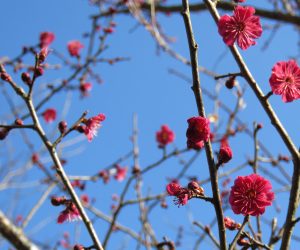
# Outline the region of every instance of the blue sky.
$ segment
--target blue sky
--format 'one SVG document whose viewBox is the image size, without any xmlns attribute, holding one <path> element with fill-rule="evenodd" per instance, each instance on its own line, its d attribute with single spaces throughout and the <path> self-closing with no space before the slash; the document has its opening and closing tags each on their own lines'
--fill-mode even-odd
<svg viewBox="0 0 300 250">
<path fill-rule="evenodd" d="M 129 61 L 119 63 L 112 66 L 105 64 L 98 64 L 93 70 L 103 78 L 103 84 L 93 83 L 93 90 L 90 97 L 81 99 L 77 92 L 63 92 L 53 98 L 44 108 L 56 107 L 58 111 L 58 119 L 66 119 L 71 125 L 85 110 L 89 110 L 91 116 L 100 113 L 105 113 L 107 117 L 96 139 L 89 143 L 85 140 L 64 149 L 63 153 L 67 158 L 66 172 L 71 175 L 89 175 L 97 172 L 131 150 L 132 117 L 135 112 L 138 117 L 140 156 L 141 168 L 145 167 L 159 159 L 162 153 L 157 147 L 155 140 L 155 133 L 162 124 L 168 124 L 176 135 L 175 146 L 181 149 L 185 147 L 186 139 L 187 118 L 197 115 L 196 105 L 190 86 L 184 81 L 169 73 L 168 69 L 173 69 L 191 77 L 190 69 L 161 51 L 157 53 L 156 44 L 146 30 L 140 26 L 131 31 L 137 24 L 133 18 L 123 15 L 116 18 L 116 32 L 108 38 L 109 49 L 102 56 L 108 58 L 119 56 L 130 57 Z M 0 27 L 2 34 L 0 45 L 0 57 L 7 56 L 12 58 L 19 54 L 22 47 L 37 44 L 40 31 L 52 31 L 57 35 L 52 47 L 67 55 L 66 43 L 71 40 L 80 40 L 86 45 L 82 53 L 86 53 L 87 39 L 82 38 L 82 34 L 90 30 L 90 15 L 98 12 L 84 0 L 46 1 L 31 0 L 25 1 L 3 1 L 1 6 Z M 257 45 L 242 53 L 251 71 L 265 94 L 271 90 L 268 81 L 273 65 L 278 61 L 286 60 L 299 54 L 298 37 L 293 27 L 287 24 L 279 29 L 268 49 L 262 50 L 264 44 L 270 35 L 270 31 L 266 30 Z M 178 208 L 172 204 L 172 198 L 167 198 L 168 209 L 155 208 L 150 217 L 159 241 L 164 235 L 171 239 L 176 239 L 178 226 L 182 225 L 187 235 L 178 249 L 191 249 L 197 237 L 191 233 L 195 228 L 191 226 L 190 220 L 198 220 L 207 225 L 214 216 L 211 207 L 207 204 L 193 200 L 185 207 Z M 192 14 L 193 27 L 199 46 L 199 64 L 220 74 L 238 71 L 237 67 L 218 34 L 216 26 L 207 12 Z M 46 243 L 58 240 L 64 231 L 69 231 L 72 236 L 72 244 L 76 232 L 80 231 L 80 243 L 89 245 L 90 241 L 81 223 L 57 225 L 55 219 L 60 210 L 51 206 L 47 201 L 25 230 L 32 238 Z M 254 121 L 263 123 L 264 127 L 259 133 L 259 137 L 276 157 L 278 153 L 287 154 L 287 150 L 272 126 L 249 88 L 245 94 L 246 108 L 238 114 L 251 129 Z M 39 185 L 32 188 L 25 188 L 20 191 L 13 189 L 0 191 L 0 200 L 4 204 L 3 208 L 12 218 L 18 214 L 26 214 L 45 189 L 45 185 Z M 171 159 L 144 177 L 143 192 L 155 194 L 163 192 L 168 178 L 175 177 L 182 167 L 179 163 L 179 159 Z M 284 105 L 279 96 L 272 96 L 270 101 L 296 145 L 298 144 L 300 120 L 294 117 L 300 112 L 298 101 Z M 158 19 L 167 35 L 175 38 L 172 48 L 187 58 L 189 55 L 182 17 L 178 14 L 174 14 L 169 17 L 158 14 Z M 120 193 L 124 184 L 113 181 L 106 186 L 100 182 L 87 184 L 86 193 L 95 198 L 97 207 L 110 215 L 111 197 L 113 193 Z M 7 159 L 17 157 L 19 167 L 31 157 L 26 145 L 20 142 L 21 138 L 17 130 L 10 134 L 8 143 L 3 141 L 1 167 Z M 238 166 L 253 156 L 253 140 L 242 134 L 229 140 L 234 152 L 234 158 L 222 171 Z M 208 169 L 203 152 L 188 172 L 187 176 L 197 176 L 200 180 L 208 177 Z M 37 90 L 46 84 L 68 76 L 70 71 L 64 68 L 60 70 L 50 70 L 40 79 L 36 83 Z M 137 207 L 125 208 L 118 221 L 139 231 L 140 227 L 137 221 Z M 107 249 L 119 249 L 122 244 L 128 244 L 125 249 L 134 249 L 136 243 L 119 232 L 114 234 Z M 282 209 L 282 213 L 276 213 L 274 208 L 267 209 L 267 218 L 277 216 L 281 226 L 288 199 L 287 194 L 277 194 L 278 204 Z M 15 179 L 21 184 L 39 180 L 45 176 L 37 169 L 33 168 L 25 176 Z M 221 88 L 220 95 L 222 101 L 233 108 L 235 104 L 234 94 L 225 88 Z M 1 108 L 0 112 L 1 122 L 10 123 L 6 116 L 10 111 L 3 96 L 0 100 Z M 215 87 L 215 80 L 200 73 L 203 87 L 213 91 Z M 105 222 L 98 220 L 95 225 L 101 239 L 108 228 Z M 39 150 L 41 144 L 36 136 L 29 131 L 29 138 L 34 142 L 34 150 Z M 207 114 L 213 113 L 214 105 L 208 98 L 204 97 Z M 57 122 L 50 125 L 43 123 L 47 133 L 54 134 Z M 232 175 L 232 181 L 238 175 L 250 174 L 252 169 L 248 168 Z M 51 54 L 46 62 L 54 64 L 60 61 Z M 225 213 L 241 222 L 243 216 L 235 216 L 229 211 Z M 205 250 L 213 247 L 208 238 L 204 244 Z M 191 158 L 194 152 L 190 152 L 182 156 L 185 161 Z M 263 26 L 275 25 L 271 21 L 262 19 Z M 224 124 L 228 117 L 221 111 L 220 120 Z M 134 162 L 130 159 L 121 164 L 131 167 Z M 45 225 L 35 232 L 36 225 L 44 221 Z M 17 105 L 23 102 L 13 95 L 12 99 Z M 283 164 L 287 171 L 291 172 L 292 164 Z M 206 194 L 211 195 L 210 187 L 205 185 Z M 45 153 L 41 158 L 46 162 L 50 159 Z M 26 57 L 26 63 L 32 63 L 34 58 Z M 78 134 L 72 134 L 66 140 L 77 138 Z M 281 177 L 277 169 L 269 170 Z M 267 1 L 261 1 L 263 7 L 267 7 Z M 133 188 L 128 197 L 134 198 Z M 240 85 L 246 84 L 243 79 L 239 79 Z M 218 150 L 219 144 L 214 144 L 214 150 Z M 62 112 L 70 105 L 66 115 Z M 174 145 L 170 145 L 167 150 L 171 151 Z M 269 234 L 268 228 L 265 233 L 266 239 Z M 222 125 L 219 133 L 225 132 Z M 250 5 L 256 1 L 247 1 Z M 13 93 L 5 86 L 9 94 Z M 274 188 L 279 186 L 274 182 Z M 47 166 L 52 166 L 48 161 Z"/>
</svg>

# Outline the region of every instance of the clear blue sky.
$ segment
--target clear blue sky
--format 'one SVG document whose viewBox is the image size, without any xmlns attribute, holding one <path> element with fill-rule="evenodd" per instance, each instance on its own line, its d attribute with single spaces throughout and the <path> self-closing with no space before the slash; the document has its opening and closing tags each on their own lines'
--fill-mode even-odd
<svg viewBox="0 0 300 250">
<path fill-rule="evenodd" d="M 168 124 L 176 135 L 175 145 L 181 149 L 185 147 L 186 139 L 187 118 L 198 115 L 192 91 L 186 82 L 168 73 L 168 69 L 174 69 L 191 77 L 190 69 L 161 51 L 157 54 L 156 45 L 148 32 L 141 25 L 136 28 L 136 22 L 132 17 L 120 16 L 115 19 L 117 24 L 116 31 L 108 40 L 109 48 L 102 56 L 109 58 L 118 56 L 129 57 L 130 61 L 119 63 L 113 66 L 100 64 L 94 68 L 104 81 L 101 85 L 94 82 L 90 98 L 81 99 L 78 93 L 61 93 L 51 100 L 44 108 L 57 107 L 59 119 L 65 118 L 70 124 L 88 109 L 91 115 L 105 113 L 107 118 L 94 141 L 90 143 L 85 140 L 64 150 L 63 153 L 67 158 L 66 172 L 71 175 L 89 175 L 97 172 L 131 150 L 132 118 L 134 112 L 138 115 L 140 158 L 140 164 L 142 168 L 159 159 L 162 155 L 155 141 L 155 133 L 162 124 Z M 82 38 L 82 34 L 90 30 L 90 15 L 97 13 L 97 9 L 89 5 L 87 0 L 42 1 L 34 0 L 21 1 L 13 0 L 1 3 L 0 28 L 1 32 L 0 49 L 0 57 L 7 56 L 12 58 L 19 54 L 23 46 L 37 44 L 40 31 L 54 31 L 56 38 L 52 47 L 67 55 L 66 43 L 71 40 L 80 40 L 85 44 L 84 55 L 87 47 L 87 39 Z M 270 91 L 268 80 L 273 66 L 278 60 L 285 60 L 299 54 L 297 35 L 292 26 L 287 25 L 281 28 L 275 35 L 269 48 L 263 51 L 262 47 L 270 35 L 270 31 L 266 30 L 256 46 L 242 53 L 256 79 L 265 93 Z M 191 225 L 191 220 L 198 220 L 205 224 L 209 223 L 214 216 L 212 207 L 197 200 L 190 201 L 188 206 L 177 208 L 170 197 L 166 199 L 170 207 L 166 210 L 156 207 L 150 217 L 159 241 L 164 235 L 172 240 L 176 238 L 178 225 L 183 225 L 186 235 L 178 249 L 191 249 L 196 238 L 193 231 L 198 230 Z M 199 59 L 200 65 L 221 74 L 237 71 L 237 67 L 218 34 L 214 23 L 208 13 L 196 13 L 192 18 L 196 38 L 199 44 Z M 69 231 L 73 240 L 75 233 L 80 233 L 80 243 L 88 245 L 90 241 L 81 222 L 76 223 L 57 225 L 55 221 L 60 209 L 51 206 L 49 200 L 36 215 L 25 230 L 33 239 L 46 243 L 55 241 L 60 238 L 63 232 Z M 258 136 L 276 157 L 278 153 L 287 154 L 287 150 L 248 88 L 245 95 L 246 109 L 240 112 L 240 116 L 251 129 L 253 121 L 262 122 L 264 126 Z M 27 214 L 45 189 L 45 185 L 39 185 L 32 188 L 25 188 L 18 192 L 14 189 L 0 191 L 0 200 L 3 205 L 2 209 L 9 212 L 12 218 L 19 214 Z M 179 163 L 179 159 L 171 159 L 144 177 L 143 193 L 156 194 L 163 192 L 168 178 L 175 177 L 182 167 Z M 299 100 L 285 105 L 278 96 L 271 96 L 271 102 L 286 128 L 297 145 L 299 140 Z M 183 22 L 180 14 L 174 14 L 169 17 L 158 14 L 158 19 L 167 34 L 177 40 L 171 47 L 186 57 L 189 56 Z M 120 193 L 124 184 L 113 181 L 106 186 L 101 182 L 87 184 L 86 192 L 97 201 L 95 206 L 110 215 L 111 197 L 113 193 Z M 28 149 L 22 142 L 18 132 L 12 131 L 9 142 L 1 142 L 1 166 L 9 159 L 15 159 L 18 154 L 18 167 L 30 158 Z M 253 156 L 253 141 L 247 136 L 241 135 L 230 140 L 235 158 L 226 166 L 224 170 L 237 166 Z M 140 227 L 137 222 L 138 208 L 126 208 L 120 216 L 120 222 L 139 231 Z M 134 249 L 136 243 L 122 233 L 115 233 L 107 249 L 114 250 L 125 244 L 125 249 Z M 204 154 L 201 154 L 187 175 L 196 176 L 201 180 L 209 176 Z M 71 71 L 63 70 L 49 70 L 36 84 L 40 86 L 68 76 Z M 276 214 L 280 226 L 282 225 L 288 197 L 283 194 L 277 194 L 277 201 L 283 212 L 277 214 L 274 208 L 268 208 L 266 214 L 269 219 Z M 24 177 L 14 179 L 22 184 L 45 178 L 38 169 L 32 169 Z M 233 108 L 235 104 L 233 93 L 222 87 L 220 91 L 221 100 Z M 6 116 L 10 111 L 7 103 L 2 95 L 0 115 L 1 122 L 10 123 Z M 94 224 L 101 240 L 108 227 L 105 222 L 99 220 Z M 215 80 L 201 74 L 202 85 L 207 89 L 214 90 Z M 220 133 L 224 132 L 224 125 L 228 117 L 220 112 Z M 213 113 L 214 104 L 205 97 L 207 114 Z M 34 144 L 34 149 L 39 150 L 41 144 L 33 134 L 28 133 Z M 71 101 L 67 115 L 62 114 L 67 96 Z M 45 130 L 51 134 L 55 129 L 56 123 L 49 125 L 43 123 Z M 232 179 L 239 175 L 251 174 L 249 166 L 246 170 L 233 174 Z M 46 61 L 52 64 L 59 63 L 58 59 L 51 54 Z M 229 210 L 226 214 L 242 223 L 242 216 L 235 216 Z M 212 243 L 207 239 L 203 249 L 213 249 Z M 185 160 L 190 159 L 194 153 L 191 152 L 181 157 Z M 292 164 L 283 164 L 287 171 L 291 173 Z M 262 24 L 267 26 L 276 24 L 263 19 Z M 133 160 L 128 160 L 121 165 L 132 166 Z M 12 100 L 17 104 L 23 103 L 13 95 Z M 45 221 L 46 224 L 36 229 L 37 223 Z M 210 188 L 207 184 L 205 188 L 207 195 L 211 194 Z M 277 169 L 270 170 L 282 179 Z M 45 153 L 42 160 L 49 161 L 49 157 Z M 26 62 L 31 63 L 34 58 L 27 57 Z M 263 7 L 268 7 L 266 1 L 261 1 Z M 241 86 L 245 84 L 244 79 L 239 79 Z M 214 150 L 218 150 L 219 144 L 214 144 Z M 133 188 L 128 197 L 134 197 Z M 73 133 L 67 140 L 78 136 Z M 270 231 L 266 230 L 264 236 L 268 237 Z M 275 190 L 279 186 L 273 182 Z M 174 149 L 172 144 L 167 151 Z M 10 88 L 5 87 L 11 95 Z M 249 4 L 257 2 L 249 0 Z M 185 178 L 182 183 L 188 183 Z M 47 166 L 52 166 L 48 161 Z M 181 3 L 177 0 L 172 2 Z"/>
</svg>

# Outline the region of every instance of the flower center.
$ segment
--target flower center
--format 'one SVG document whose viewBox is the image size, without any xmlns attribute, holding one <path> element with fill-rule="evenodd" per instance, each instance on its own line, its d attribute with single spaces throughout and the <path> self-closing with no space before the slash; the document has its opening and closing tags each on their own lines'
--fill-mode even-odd
<svg viewBox="0 0 300 250">
<path fill-rule="evenodd" d="M 293 78 L 289 76 L 287 78 L 286 76 L 285 82 L 292 84 L 293 82 Z"/>
<path fill-rule="evenodd" d="M 245 23 L 243 22 L 239 22 L 236 24 L 236 28 L 237 32 L 243 32 L 245 28 Z"/>
<path fill-rule="evenodd" d="M 250 199 L 254 199 L 256 196 L 256 192 L 254 190 L 251 190 L 247 191 L 247 197 Z"/>
</svg>

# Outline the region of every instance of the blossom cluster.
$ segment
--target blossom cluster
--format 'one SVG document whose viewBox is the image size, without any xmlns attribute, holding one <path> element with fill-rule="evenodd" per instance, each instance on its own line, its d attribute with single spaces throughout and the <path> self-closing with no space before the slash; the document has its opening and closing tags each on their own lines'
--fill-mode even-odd
<svg viewBox="0 0 300 250">
<path fill-rule="evenodd" d="M 204 196 L 204 189 L 200 186 L 199 186 L 198 182 L 194 181 L 189 182 L 189 183 L 187 188 L 181 186 L 178 182 L 174 181 L 173 181 L 166 186 L 166 190 L 169 195 L 171 196 L 175 196 L 174 203 L 179 206 L 182 205 L 186 205 L 188 201 L 189 200 L 193 198 L 193 197 Z"/>
</svg>

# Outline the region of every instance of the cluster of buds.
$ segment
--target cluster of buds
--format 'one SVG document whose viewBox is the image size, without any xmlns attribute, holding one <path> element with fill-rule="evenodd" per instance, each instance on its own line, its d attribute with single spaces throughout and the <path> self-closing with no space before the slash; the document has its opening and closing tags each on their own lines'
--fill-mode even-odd
<svg viewBox="0 0 300 250">
<path fill-rule="evenodd" d="M 127 176 L 128 168 L 127 166 L 123 167 L 122 168 L 119 164 L 115 164 L 113 167 L 113 168 L 101 170 L 98 174 L 99 177 L 103 179 L 103 181 L 105 184 L 109 182 L 110 178 L 110 176 L 113 176 L 115 180 L 119 181 L 119 182 L 123 181 L 126 177 Z"/>
<path fill-rule="evenodd" d="M 51 200 L 52 205 L 55 206 L 59 206 L 64 205 L 65 207 L 65 208 L 59 215 L 56 222 L 60 224 L 66 221 L 71 222 L 71 221 L 80 220 L 81 218 L 80 214 L 75 204 L 69 199 L 64 198 L 66 197 L 52 197 Z"/>
<path fill-rule="evenodd" d="M 103 28 L 104 33 L 106 34 L 110 34 L 114 33 L 115 29 L 114 28 L 116 27 L 116 23 L 112 21 L 111 21 L 108 27 Z"/>
<path fill-rule="evenodd" d="M 229 217 L 224 217 L 224 222 L 226 229 L 233 231 L 236 230 L 240 229 L 241 225 L 240 223 L 236 223 L 234 220 Z"/>
<path fill-rule="evenodd" d="M 75 187 L 73 188 L 77 187 L 81 190 L 84 190 L 85 188 L 85 183 L 81 182 L 79 181 L 81 180 L 75 180 L 71 182 L 72 187 Z"/>
<path fill-rule="evenodd" d="M 193 198 L 201 196 L 203 197 L 204 195 L 204 189 L 200 186 L 199 186 L 198 182 L 194 181 L 189 182 L 188 186 L 187 188 L 183 187 L 175 181 L 173 181 L 166 186 L 166 190 L 169 195 L 171 196 L 175 196 L 174 203 L 176 206 L 177 204 L 179 208 L 180 205 L 186 205 L 188 201 L 189 200 Z"/>
</svg>

